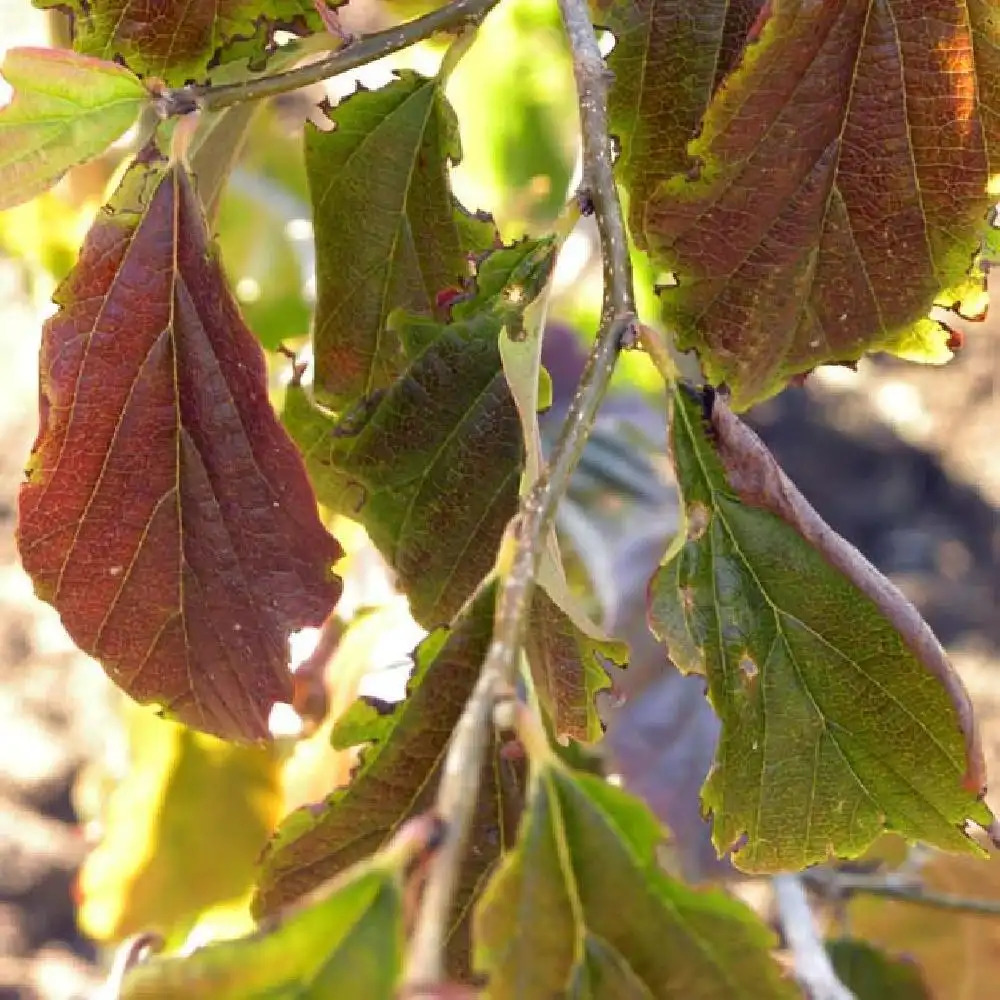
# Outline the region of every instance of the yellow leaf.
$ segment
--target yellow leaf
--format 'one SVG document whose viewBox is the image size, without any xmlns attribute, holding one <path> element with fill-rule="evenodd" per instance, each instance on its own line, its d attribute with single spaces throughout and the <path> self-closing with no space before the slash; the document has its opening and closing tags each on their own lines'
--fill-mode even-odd
<svg viewBox="0 0 1000 1000">
<path fill-rule="evenodd" d="M 132 761 L 128 773 L 109 798 L 103 819 L 104 838 L 86 861 L 80 875 L 80 924 L 87 934 L 101 941 L 117 940 L 139 931 L 157 930 L 172 943 L 183 937 L 205 910 L 223 905 L 243 909 L 252 882 L 256 859 L 277 822 L 282 804 L 278 764 L 275 751 L 229 744 L 162 719 L 132 703 L 124 703 Z"/>
</svg>

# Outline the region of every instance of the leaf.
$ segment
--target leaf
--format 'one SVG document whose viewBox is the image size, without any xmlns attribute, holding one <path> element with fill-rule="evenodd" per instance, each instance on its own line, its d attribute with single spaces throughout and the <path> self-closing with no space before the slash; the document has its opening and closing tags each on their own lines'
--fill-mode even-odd
<svg viewBox="0 0 1000 1000">
<path fill-rule="evenodd" d="M 289 389 L 282 418 L 302 450 L 318 497 L 324 505 L 360 520 L 397 575 L 400 588 L 407 594 L 415 620 L 429 629 L 451 619 L 492 567 L 504 528 L 516 509 L 523 448 L 517 410 L 502 370 L 498 342 L 502 327 L 515 321 L 505 298 L 508 288 L 518 288 L 518 306 L 523 310 L 535 285 L 524 278 L 517 266 L 531 256 L 501 251 L 505 274 L 487 258 L 479 267 L 486 283 L 449 325 L 406 313 L 394 313 L 391 327 L 413 361 L 389 388 L 369 398 L 337 420 L 312 404 L 303 389 Z"/>
<path fill-rule="evenodd" d="M 552 269 L 551 241 L 525 241 L 493 252 L 480 263 L 476 289 L 453 307 L 454 321 L 446 326 L 408 314 L 394 314 L 395 329 L 414 359 L 408 371 L 389 388 L 337 421 L 312 404 L 303 389 L 292 386 L 285 397 L 284 421 L 304 453 L 312 481 L 323 504 L 359 519 L 397 574 L 416 620 L 430 628 L 454 615 L 492 567 L 505 526 L 515 512 L 523 448 L 518 413 L 501 367 L 498 339 L 504 329 L 516 330 L 526 306 L 540 293 Z M 555 715 L 558 731 L 593 740 L 601 733 L 592 696 L 609 683 L 601 661 L 624 662 L 625 649 L 607 642 L 540 590 L 534 606 L 528 649 L 536 679 Z M 560 595 L 549 571 L 545 586 L 557 600 Z"/>
<path fill-rule="evenodd" d="M 73 17 L 74 47 L 78 52 L 109 60 L 121 60 L 138 75 L 160 78 L 170 86 L 179 86 L 192 80 L 205 81 L 210 67 L 242 57 L 257 65 L 274 49 L 274 32 L 281 30 L 304 34 L 321 29 L 320 19 L 310 0 L 217 0 L 213 3 L 193 3 L 188 0 L 33 0 L 35 7 L 62 9 Z"/>
<path fill-rule="evenodd" d="M 586 615 L 579 600 L 569 590 L 554 530 L 545 541 L 525 645 L 525 650 L 541 697 L 559 735 L 596 742 L 604 731 L 594 703 L 597 692 L 611 686 L 606 667 L 611 663 L 623 667 L 629 653 L 624 644 L 612 642 Z M 478 295 L 453 307 L 456 317 L 470 314 L 495 298 L 494 308 L 505 321 L 500 336 L 500 353 L 507 382 L 519 414 L 522 437 L 527 443 L 521 485 L 522 496 L 535 483 L 544 465 L 544 456 L 538 418 L 540 382 L 543 374 L 541 354 L 549 281 L 555 261 L 556 241 L 551 239 L 527 240 L 491 253 L 481 264 L 477 278 Z"/>
<path fill-rule="evenodd" d="M 615 78 L 609 97 L 610 130 L 619 137 L 622 149 L 616 170 L 629 191 L 631 231 L 638 247 L 648 249 L 644 225 L 645 208 L 660 182 L 689 169 L 688 143 L 693 139 L 713 93 L 723 76 L 736 63 L 748 32 L 765 0 L 703 0 L 695 5 L 688 0 L 594 0 L 600 22 L 614 34 L 616 42 L 607 63 Z"/>
<path fill-rule="evenodd" d="M 188 724 L 226 738 L 266 739 L 268 714 L 274 702 L 291 700 L 287 639 L 292 630 L 321 624 L 339 595 L 340 581 L 329 571 L 341 548 L 323 529 L 301 460 L 269 407 L 263 354 L 235 307 L 209 245 L 200 208 L 186 173 L 177 166 L 135 164 L 88 236 L 76 268 L 55 294 L 61 310 L 45 325 L 41 357 L 40 428 L 19 497 L 18 547 L 40 598 L 54 604 L 78 647 L 100 660 L 113 680 L 139 702 L 155 701 Z"/>
<path fill-rule="evenodd" d="M 542 379 L 541 351 L 551 276 L 554 269 L 558 247 L 554 237 L 537 240 L 525 240 L 493 252 L 480 265 L 477 277 L 478 294 L 472 301 L 454 306 L 454 314 L 460 318 L 472 312 L 491 299 L 496 299 L 503 324 L 499 339 L 500 356 L 504 372 L 520 418 L 522 437 L 526 444 L 522 491 L 536 482 L 544 462 L 538 418 L 540 383 Z M 519 303 L 526 298 L 530 303 L 526 308 Z"/>
<path fill-rule="evenodd" d="M 979 851 L 963 830 L 966 819 L 988 827 L 992 816 L 983 802 L 984 770 L 968 695 L 930 630 L 907 600 L 855 550 L 821 521 L 754 434 L 717 400 L 706 423 L 706 398 L 684 386 L 674 392 L 671 446 L 687 522 L 650 587 L 650 621 L 681 670 L 706 672 L 710 699 L 723 724 L 716 763 L 703 790 L 703 802 L 714 815 L 714 841 L 720 852 L 741 844 L 733 860 L 741 868 L 757 871 L 799 870 L 832 854 L 856 857 L 886 828 L 958 853 Z"/>
<path fill-rule="evenodd" d="M 133 969 L 126 977 L 121 995 L 124 1000 L 173 1000 L 181 996 L 193 1000 L 248 1000 L 252 998 L 280 998 L 284 1000 L 318 1000 L 334 996 L 339 1000 L 393 1000 L 404 947 L 401 877 L 392 867 L 375 862 L 348 872 L 317 901 L 286 918 L 282 923 L 253 937 L 206 946 L 191 955 L 154 959 Z"/>
<path fill-rule="evenodd" d="M 79 877 L 79 919 L 88 936 L 114 942 L 140 932 L 155 931 L 166 937 L 183 938 L 205 908 L 250 896 L 257 858 L 281 816 L 282 796 L 277 757 L 271 750 L 228 744 L 156 717 L 147 710 L 128 704 L 129 769 L 104 806 L 101 841 L 87 857 Z"/>
<path fill-rule="evenodd" d="M 557 734 L 595 743 L 603 735 L 603 727 L 596 710 L 595 695 L 612 685 L 607 672 L 608 665 L 624 666 L 628 658 L 628 649 L 624 643 L 602 640 L 586 632 L 541 588 L 536 588 L 524 647 L 541 700 L 550 713 Z"/>
<path fill-rule="evenodd" d="M 32 198 L 54 185 L 69 168 L 99 156 L 132 125 L 149 95 L 142 83 L 125 67 L 65 51 L 31 48 L 8 49 L 1 72 L 14 91 L 12 101 L 0 110 L 0 211 Z"/>
<path fill-rule="evenodd" d="M 774 945 L 769 932 L 746 907 L 720 892 L 697 892 L 669 879 L 657 866 L 655 852 L 662 830 L 641 803 L 591 775 L 573 774 L 551 759 L 537 765 L 515 848 L 507 854 L 480 903 L 476 915 L 477 967 L 490 977 L 486 996 L 492 999 L 543 1000 L 558 996 L 616 1000 L 631 998 L 792 998 L 795 990 L 781 979 L 768 951 Z"/>
<path fill-rule="evenodd" d="M 324 399 L 342 405 L 390 385 L 407 365 L 399 334 L 386 326 L 390 312 L 397 307 L 431 316 L 438 292 L 461 283 L 469 274 L 469 253 L 489 248 L 495 238 L 492 223 L 467 215 L 450 192 L 447 166 L 461 158 L 457 122 L 437 80 L 404 70 L 391 84 L 376 91 L 359 90 L 329 113 L 336 126 L 333 132 L 307 126 L 305 151 L 314 215 L 317 257 L 317 306 L 314 339 L 317 387 Z"/>
<path fill-rule="evenodd" d="M 948 331 L 926 315 L 935 301 L 949 306 L 982 286 L 981 277 L 968 274 L 994 197 L 987 193 L 988 178 L 1000 169 L 1000 25 L 991 4 L 976 0 L 939 0 L 930 17 L 925 0 L 838 0 L 821 4 L 791 0 L 766 7 L 758 36 L 712 100 L 697 137 L 689 143 L 690 168 L 673 173 L 642 206 L 645 239 L 658 265 L 676 274 L 679 284 L 662 292 L 664 322 L 677 331 L 679 348 L 697 348 L 708 380 L 732 387 L 734 408 L 742 409 L 781 390 L 791 377 L 823 363 L 852 361 L 875 349 L 911 359 L 938 362 L 948 359 Z M 702 68 L 702 81 L 707 55 L 695 46 L 686 58 Z M 645 83 L 670 108 L 672 91 Z"/>
<path fill-rule="evenodd" d="M 480 671 L 492 634 L 495 587 L 486 588 L 451 628 L 436 629 L 417 648 L 407 699 L 385 714 L 360 700 L 338 722 L 332 739 L 337 747 L 368 741 L 359 770 L 347 787 L 335 790 L 321 805 L 299 809 L 284 821 L 263 858 L 254 909 L 257 914 L 270 913 L 384 844 L 405 820 L 432 806 L 446 747 Z M 493 753 L 484 767 L 470 851 L 462 871 L 456 902 L 453 954 L 467 946 L 466 935 L 456 933 L 470 901 L 497 860 L 504 843 L 512 838 L 514 812 L 520 803 L 516 765 Z"/>
<path fill-rule="evenodd" d="M 838 978 L 854 995 L 858 1000 L 931 1000 L 931 995 L 923 981 L 919 968 L 913 962 L 891 957 L 865 941 L 844 938 L 827 942 L 827 949 Z"/>
</svg>

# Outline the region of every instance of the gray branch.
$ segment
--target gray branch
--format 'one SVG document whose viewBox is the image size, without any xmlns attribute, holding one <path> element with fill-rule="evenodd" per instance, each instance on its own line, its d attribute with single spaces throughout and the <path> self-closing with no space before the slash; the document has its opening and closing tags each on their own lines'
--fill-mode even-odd
<svg viewBox="0 0 1000 1000">
<path fill-rule="evenodd" d="M 586 0 L 560 0 L 560 8 L 571 49 L 579 101 L 583 154 L 583 182 L 578 196 L 583 210 L 595 214 L 601 241 L 604 279 L 604 296 L 600 329 L 576 393 L 546 468 L 525 497 L 507 532 L 498 562 L 501 580 L 493 637 L 482 671 L 453 734 L 444 765 L 436 808 L 447 829 L 444 841 L 431 863 L 412 942 L 405 983 L 407 997 L 430 996 L 445 978 L 444 955 L 453 898 L 479 790 L 479 780 L 489 741 L 489 730 L 498 704 L 512 698 L 544 540 L 587 440 L 595 415 L 607 391 L 620 348 L 636 341 L 636 318 L 626 226 L 614 180 L 607 107 L 610 76 L 601 56 Z"/>
<path fill-rule="evenodd" d="M 196 84 L 174 89 L 163 89 L 153 103 L 162 119 L 197 111 L 216 111 L 233 105 L 283 94 L 314 84 L 371 63 L 443 31 L 453 31 L 478 25 L 500 0 L 454 0 L 444 6 L 404 24 L 353 39 L 331 55 L 312 63 L 284 72 L 258 77 L 237 83 L 213 86 Z"/>
<path fill-rule="evenodd" d="M 794 975 L 812 1000 L 856 1000 L 855 994 L 840 981 L 833 967 L 811 909 L 803 882 L 798 875 L 778 875 L 772 881 L 782 932 L 792 957 Z"/>
</svg>

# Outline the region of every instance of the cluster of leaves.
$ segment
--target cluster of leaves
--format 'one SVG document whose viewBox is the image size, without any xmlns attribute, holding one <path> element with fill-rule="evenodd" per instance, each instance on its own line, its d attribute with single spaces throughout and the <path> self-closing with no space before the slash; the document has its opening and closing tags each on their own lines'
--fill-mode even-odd
<svg viewBox="0 0 1000 1000">
<path fill-rule="evenodd" d="M 451 171 L 461 158 L 458 122 L 445 90 L 466 42 L 448 52 L 436 77 L 405 70 L 326 109 L 332 127 L 306 126 L 303 152 L 317 250 L 312 384 L 288 387 L 278 419 L 269 397 L 265 356 L 229 288 L 211 233 L 234 157 L 252 117 L 245 105 L 203 115 L 188 138 L 152 124 L 172 86 L 244 79 L 292 60 L 299 49 L 273 51 L 277 28 L 308 34 L 320 24 L 316 6 L 303 0 L 230 0 L 214 6 L 89 0 L 74 6 L 75 51 L 13 50 L 2 67 L 15 97 L 0 113 L 0 208 L 31 198 L 141 122 L 142 146 L 93 224 L 42 336 L 39 431 L 20 496 L 18 540 L 25 567 L 75 639 L 130 696 L 204 732 L 233 741 L 265 741 L 272 707 L 292 700 L 288 635 L 329 618 L 341 589 L 332 567 L 342 552 L 317 508 L 358 520 L 391 567 L 427 637 L 417 649 L 406 700 L 391 712 L 360 701 L 333 728 L 335 746 L 368 745 L 349 784 L 284 819 L 254 874 L 258 936 L 147 964 L 127 980 L 125 996 L 330 996 L 391 997 L 397 981 L 421 863 L 404 835 L 431 804 L 446 746 L 476 679 L 493 631 L 497 555 L 506 527 L 542 462 L 537 412 L 550 402 L 541 356 L 546 298 L 560 244 L 555 235 L 504 244 L 491 217 L 466 211 L 452 192 Z M 864 852 L 886 828 L 955 852 L 976 852 L 965 824 L 989 825 L 982 760 L 966 692 L 925 624 L 892 585 L 821 521 L 734 412 L 779 391 L 797 374 L 879 349 L 931 361 L 947 355 L 949 333 L 925 317 L 935 301 L 953 305 L 978 286 L 975 268 L 1000 140 L 1000 21 L 978 0 L 804 3 L 793 0 L 607 0 L 593 14 L 615 37 L 611 115 L 634 241 L 666 280 L 659 318 L 730 393 L 668 385 L 670 448 L 684 523 L 649 587 L 651 627 L 680 669 L 704 674 L 722 734 L 704 794 L 717 848 L 745 870 L 770 873 Z M 771 959 L 772 936 L 751 912 L 719 891 L 697 892 L 661 872 L 655 854 L 662 830 L 639 800 L 572 765 L 580 755 L 550 748 L 540 725 L 523 736 L 527 768 L 498 742 L 483 769 L 471 849 L 460 879 L 449 951 L 455 976 L 486 975 L 491 997 L 783 997 L 794 993 Z M 524 653 L 546 722 L 560 740 L 599 741 L 595 696 L 628 653 L 585 617 L 550 546 L 531 613 Z"/>
</svg>

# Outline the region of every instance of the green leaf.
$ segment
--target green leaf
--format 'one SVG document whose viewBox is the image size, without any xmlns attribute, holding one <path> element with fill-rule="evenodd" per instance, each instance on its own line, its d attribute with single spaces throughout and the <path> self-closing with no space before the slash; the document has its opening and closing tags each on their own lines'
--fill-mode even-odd
<svg viewBox="0 0 1000 1000">
<path fill-rule="evenodd" d="M 121 995 L 124 1000 L 175 1000 L 179 997 L 209 1000 L 324 1000 L 335 995 L 338 1000 L 393 1000 L 404 946 L 401 873 L 384 863 L 361 866 L 343 877 L 316 901 L 256 936 L 207 946 L 189 956 L 154 959 L 127 974 Z"/>
<path fill-rule="evenodd" d="M 254 908 L 258 914 L 269 913 L 382 846 L 406 819 L 432 806 L 446 746 L 478 676 L 492 635 L 495 588 L 489 585 L 452 627 L 435 630 L 418 646 L 406 700 L 384 715 L 365 702 L 357 702 L 336 725 L 333 738 L 337 746 L 369 741 L 357 773 L 347 787 L 335 790 L 321 805 L 297 810 L 283 823 L 264 856 Z M 511 839 L 521 791 L 516 766 L 494 752 L 484 766 L 470 852 L 461 873 L 451 947 L 453 960 L 460 965 L 469 945 L 463 922 L 468 905 L 498 858 L 503 845 Z"/>
<path fill-rule="evenodd" d="M 648 249 L 644 228 L 645 207 L 661 181 L 689 169 L 688 143 L 693 139 L 716 85 L 737 60 L 748 32 L 765 0 L 639 0 L 595 0 L 598 21 L 615 35 L 616 43 L 607 63 L 615 78 L 609 97 L 610 129 L 620 138 L 621 152 L 616 171 L 629 192 L 632 235 L 641 249 Z"/>
<path fill-rule="evenodd" d="M 493 567 L 503 531 L 516 509 L 523 450 L 523 427 L 538 425 L 521 410 L 521 421 L 501 366 L 499 341 L 502 336 L 515 351 L 530 334 L 522 325 L 525 309 L 539 296 L 551 273 L 554 246 L 551 240 L 526 241 L 494 251 L 480 262 L 475 289 L 452 306 L 454 321 L 447 325 L 408 314 L 395 314 L 392 321 L 402 347 L 414 359 L 408 370 L 389 388 L 337 420 L 312 404 L 303 388 L 290 387 L 282 418 L 304 453 L 310 476 L 322 504 L 360 520 L 396 573 L 417 621 L 430 628 L 452 617 Z M 603 661 L 624 662 L 625 648 L 609 642 L 576 613 L 549 559 L 532 613 L 528 650 L 537 683 L 561 733 L 594 740 L 601 734 L 592 696 L 610 683 L 601 665 Z M 523 408 L 534 405 L 529 385 L 538 368 L 526 360 L 518 386 Z"/>
<path fill-rule="evenodd" d="M 523 448 L 517 410 L 502 370 L 498 342 L 503 325 L 514 323 L 516 310 L 525 308 L 535 290 L 518 267 L 531 255 L 502 249 L 480 264 L 481 287 L 448 325 L 406 313 L 395 313 L 390 326 L 412 360 L 406 371 L 387 389 L 370 397 L 338 421 L 312 404 L 303 390 L 291 388 L 286 399 L 283 420 L 304 453 L 313 485 L 322 504 L 360 520 L 396 573 L 417 621 L 429 628 L 450 620 L 491 569 L 504 528 L 516 509 Z"/>
<path fill-rule="evenodd" d="M 119 65 L 58 50 L 26 48 L 9 49 L 0 71 L 15 92 L 10 103 L 0 110 L 0 211 L 32 198 L 54 185 L 69 168 L 99 156 L 132 125 L 149 95 L 142 83 L 130 72 Z"/>
<path fill-rule="evenodd" d="M 683 386 L 674 393 L 671 445 L 687 523 L 650 586 L 651 622 L 680 669 L 706 673 L 710 699 L 723 724 L 716 762 L 703 790 L 703 802 L 714 816 L 714 840 L 720 852 L 742 843 L 733 862 L 749 871 L 800 869 L 834 854 L 856 857 L 886 828 L 955 852 L 979 851 L 963 830 L 966 819 L 988 827 L 992 816 L 981 800 L 986 776 L 967 694 L 937 642 L 912 605 L 855 550 L 824 524 L 779 468 L 758 438 L 717 400 L 709 424 L 702 410 L 711 399 Z"/>
<path fill-rule="evenodd" d="M 282 798 L 278 758 L 272 750 L 229 744 L 162 718 L 123 699 L 129 733 L 129 769 L 123 781 L 116 785 L 102 810 L 102 839 L 86 859 L 78 880 L 80 922 L 88 935 L 102 941 L 119 941 L 138 932 L 155 931 L 172 941 L 182 940 L 206 907 L 240 901 L 245 905 L 254 879 L 256 861 L 281 815 Z"/>
<path fill-rule="evenodd" d="M 894 958 L 864 941 L 843 938 L 827 942 L 827 949 L 838 977 L 852 992 L 858 1000 L 930 1000 L 931 995 L 916 964 L 901 958 Z"/>
<path fill-rule="evenodd" d="M 436 340 L 393 387 L 374 401 L 372 409 L 359 415 L 356 432 L 349 416 L 339 423 L 316 408 L 301 389 L 289 389 L 282 418 L 294 439 L 300 444 L 320 503 L 358 518 L 395 570 L 400 588 L 407 594 L 415 620 L 429 628 L 448 620 L 491 568 L 505 526 L 516 510 L 521 451 L 516 412 L 496 356 L 497 320 L 483 314 L 473 320 L 429 331 Z M 407 334 L 420 330 L 419 321 L 407 316 Z"/>
<path fill-rule="evenodd" d="M 306 163 L 313 205 L 317 256 L 317 307 L 314 338 L 317 390 L 329 402 L 341 406 L 389 385 L 406 367 L 407 358 L 397 332 L 387 327 L 388 314 L 398 306 L 423 315 L 433 315 L 438 292 L 461 285 L 470 274 L 469 253 L 486 249 L 495 241 L 493 224 L 468 215 L 452 197 L 447 167 L 461 156 L 457 122 L 437 80 L 404 70 L 390 85 L 375 91 L 360 90 L 330 112 L 336 129 L 325 132 L 310 125 L 305 134 Z"/>
<path fill-rule="evenodd" d="M 623 643 L 603 640 L 585 631 L 561 608 L 543 588 L 538 587 L 533 600 L 525 649 L 541 701 L 551 715 L 556 734 L 594 743 L 603 735 L 603 728 L 595 706 L 596 693 L 612 685 L 606 667 L 610 664 L 623 667 L 628 659 L 628 647 Z"/>
<path fill-rule="evenodd" d="M 429 628 L 451 618 L 492 568 L 505 526 L 515 512 L 522 461 L 522 425 L 501 366 L 499 338 L 529 336 L 521 325 L 525 308 L 538 297 L 552 271 L 553 243 L 543 239 L 496 250 L 480 262 L 475 290 L 453 306 L 454 321 L 446 326 L 409 314 L 394 314 L 393 323 L 402 345 L 414 359 L 408 370 L 388 389 L 337 420 L 312 404 L 303 389 L 292 386 L 287 393 L 283 419 L 304 453 L 310 476 L 322 504 L 360 520 L 396 572 L 416 619 Z M 608 642 L 575 613 L 549 564 L 534 605 L 528 651 L 537 683 L 561 733 L 594 740 L 601 734 L 592 696 L 610 683 L 601 662 L 624 662 L 625 648 Z M 531 372 L 519 382 L 519 390 L 528 390 Z"/>
<path fill-rule="evenodd" d="M 478 296 L 470 302 L 455 306 L 455 314 L 460 316 L 476 308 L 482 301 L 503 296 L 507 287 L 507 316 L 500 335 L 500 354 L 505 375 L 519 413 L 523 438 L 527 445 L 522 488 L 530 488 L 538 478 L 544 461 L 538 420 L 540 384 L 544 370 L 540 361 L 550 280 L 558 247 L 553 237 L 537 241 L 526 240 L 493 253 L 482 263 L 477 278 Z M 526 298 L 531 302 L 526 308 L 518 304 Z M 551 398 L 551 380 L 547 390 Z"/>
<path fill-rule="evenodd" d="M 783 981 L 768 952 L 774 943 L 768 930 L 746 907 L 720 892 L 697 892 L 669 879 L 658 867 L 655 852 L 663 831 L 641 803 L 596 777 L 571 773 L 553 759 L 538 762 L 515 848 L 506 857 L 479 904 L 475 921 L 477 968 L 489 976 L 489 1000 L 547 1000 L 556 996 L 586 997 L 594 1000 L 748 998 L 792 998 L 796 993 Z"/>
<path fill-rule="evenodd" d="M 73 16 L 74 48 L 79 52 L 109 60 L 120 59 L 137 74 L 159 78 L 172 87 L 194 80 L 205 81 L 211 66 L 244 58 L 257 66 L 274 48 L 274 35 L 279 29 L 305 35 L 321 29 L 321 22 L 311 0 L 217 0 L 211 4 L 183 0 L 163 0 L 140 2 L 133 0 L 34 0 L 35 7 L 67 9 Z"/>
<path fill-rule="evenodd" d="M 662 291 L 664 321 L 678 333 L 678 347 L 698 349 L 708 380 L 732 387 L 734 408 L 742 409 L 781 390 L 791 377 L 825 362 L 855 360 L 868 351 L 884 350 L 912 360 L 940 362 L 949 358 L 948 331 L 926 315 L 935 302 L 948 306 L 982 288 L 981 276 L 968 274 L 993 200 L 986 187 L 1000 165 L 1000 24 L 993 5 L 979 0 L 939 0 L 930 17 L 921 5 L 855 0 L 814 3 L 791 0 L 766 6 L 756 37 L 712 100 L 696 137 L 689 143 L 690 169 L 677 172 L 633 210 L 643 216 L 645 240 L 657 265 L 676 274 L 679 283 Z M 705 67 L 705 55 L 697 44 L 671 62 Z M 668 106 L 672 92 L 657 92 Z"/>
</svg>

